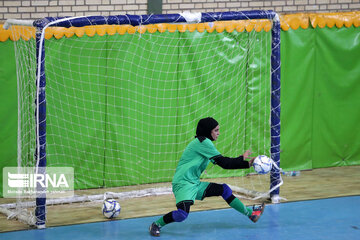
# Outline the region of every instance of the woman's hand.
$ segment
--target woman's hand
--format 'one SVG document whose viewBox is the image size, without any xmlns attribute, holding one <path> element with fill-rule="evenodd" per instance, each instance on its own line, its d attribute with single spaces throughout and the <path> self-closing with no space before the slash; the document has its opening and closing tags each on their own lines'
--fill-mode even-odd
<svg viewBox="0 0 360 240">
<path fill-rule="evenodd" d="M 246 150 L 244 154 L 243 155 L 243 159 L 245 160 L 250 159 L 249 162 L 249 166 L 250 168 L 253 164 L 253 162 L 256 157 L 253 157 L 249 156 L 253 153 L 249 150 Z"/>
</svg>

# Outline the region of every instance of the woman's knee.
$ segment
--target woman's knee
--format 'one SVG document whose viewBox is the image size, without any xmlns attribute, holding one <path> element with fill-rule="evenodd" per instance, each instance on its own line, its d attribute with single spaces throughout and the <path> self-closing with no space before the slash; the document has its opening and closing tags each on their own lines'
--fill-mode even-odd
<svg viewBox="0 0 360 240">
<path fill-rule="evenodd" d="M 188 213 L 185 211 L 181 209 L 179 209 L 177 210 L 172 212 L 172 216 L 175 222 L 181 222 L 185 220 L 188 216 L 189 213 Z"/>
<path fill-rule="evenodd" d="M 226 200 L 232 195 L 232 191 L 230 187 L 226 184 L 222 184 L 223 190 L 222 196 L 224 200 Z"/>
</svg>

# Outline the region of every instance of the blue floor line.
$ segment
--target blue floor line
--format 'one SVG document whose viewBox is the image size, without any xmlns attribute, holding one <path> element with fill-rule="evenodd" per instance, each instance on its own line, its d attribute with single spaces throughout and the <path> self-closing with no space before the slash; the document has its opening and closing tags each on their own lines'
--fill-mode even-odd
<svg viewBox="0 0 360 240">
<path fill-rule="evenodd" d="M 246 217 L 231 209 L 213 210 L 197 212 L 191 212 L 185 222 L 166 225 L 162 230 L 160 238 L 151 237 L 148 232 L 148 226 L 160 216 L 92 223 L 48 228 L 41 230 L 30 230 L 4 233 L 0 233 L 0 239 L 4 240 L 11 239 L 44 240 L 50 239 L 54 240 L 67 239 L 65 240 L 80 239 L 92 240 L 99 239 L 127 239 L 131 240 L 142 239 L 170 239 L 174 240 L 181 239 L 211 240 L 232 239 L 269 239 L 314 240 L 318 239 L 335 240 L 341 239 L 354 240 L 360 239 L 360 196 L 344 197 L 304 201 L 267 205 L 263 215 L 259 221 L 254 224 Z"/>
</svg>

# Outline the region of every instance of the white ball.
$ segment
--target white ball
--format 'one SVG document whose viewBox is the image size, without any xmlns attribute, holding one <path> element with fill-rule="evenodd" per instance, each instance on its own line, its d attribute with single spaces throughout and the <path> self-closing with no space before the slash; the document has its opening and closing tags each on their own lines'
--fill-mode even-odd
<svg viewBox="0 0 360 240">
<path fill-rule="evenodd" d="M 105 217 L 110 219 L 113 218 L 117 217 L 120 213 L 121 209 L 119 202 L 113 199 L 107 199 L 103 201 L 102 212 Z"/>
<path fill-rule="evenodd" d="M 259 155 L 254 159 L 253 166 L 256 172 L 260 174 L 267 174 L 272 169 L 272 165 L 273 161 L 272 159 L 264 155 Z"/>
</svg>

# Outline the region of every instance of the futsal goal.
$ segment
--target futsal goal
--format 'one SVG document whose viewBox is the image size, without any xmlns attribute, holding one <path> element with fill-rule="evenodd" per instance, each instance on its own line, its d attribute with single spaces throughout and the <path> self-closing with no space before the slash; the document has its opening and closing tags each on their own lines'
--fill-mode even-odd
<svg viewBox="0 0 360 240">
<path fill-rule="evenodd" d="M 6 24 L 12 32 L 15 43 L 18 87 L 18 169 L 29 168 L 38 173 L 44 173 L 49 167 L 70 167 L 74 169 L 74 189 L 112 189 L 110 196 L 120 199 L 153 195 L 171 194 L 171 181 L 178 161 L 187 144 L 194 138 L 196 126 L 199 119 L 210 116 L 219 121 L 221 134 L 214 146 L 225 156 L 236 157 L 249 148 L 256 155 L 269 155 L 280 167 L 280 20 L 274 11 L 256 11 L 201 13 L 188 13 L 161 15 L 131 15 L 46 18 L 34 21 L 9 20 Z M 274 167 L 269 175 L 257 175 L 252 168 L 247 170 L 225 170 L 212 165 L 201 178 L 228 182 L 238 195 L 248 199 L 271 198 L 276 201 L 282 181 L 278 168 Z M 40 194 L 32 199 L 18 198 L 18 203 L 2 205 L 0 210 L 39 227 L 45 227 L 46 215 L 46 205 L 101 200 L 104 194 L 76 195 L 65 198 L 49 199 L 46 194 Z M 123 187 L 130 187 L 125 192 Z"/>
</svg>

